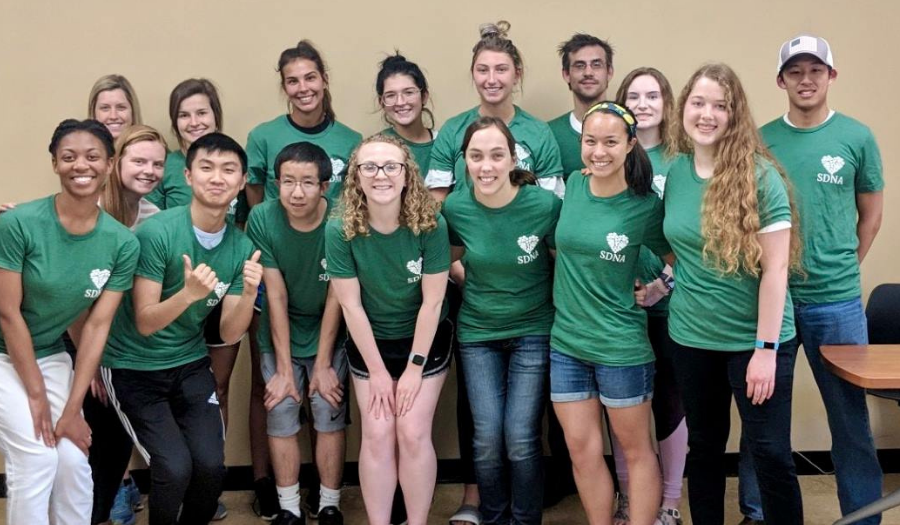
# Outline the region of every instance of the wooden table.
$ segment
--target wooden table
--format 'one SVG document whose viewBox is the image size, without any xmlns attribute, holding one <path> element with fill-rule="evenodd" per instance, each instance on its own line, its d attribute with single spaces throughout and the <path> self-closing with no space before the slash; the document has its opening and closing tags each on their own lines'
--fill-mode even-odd
<svg viewBox="0 0 900 525">
<path fill-rule="evenodd" d="M 900 389 L 900 345 L 822 345 L 819 350 L 827 367 L 837 376 L 855 385 L 868 389 Z"/>
<path fill-rule="evenodd" d="M 855 385 L 865 388 L 875 390 L 900 389 L 900 345 L 822 345 L 819 350 L 828 369 L 839 377 Z M 836 521 L 834 525 L 847 525 L 900 505 L 900 489 Z"/>
</svg>

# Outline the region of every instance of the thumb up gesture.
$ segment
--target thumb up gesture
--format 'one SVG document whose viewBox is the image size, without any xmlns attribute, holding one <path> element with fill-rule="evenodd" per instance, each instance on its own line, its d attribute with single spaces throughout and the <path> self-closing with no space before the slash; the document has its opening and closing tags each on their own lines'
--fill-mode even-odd
<svg viewBox="0 0 900 525">
<path fill-rule="evenodd" d="M 201 300 L 208 296 L 219 282 L 214 271 L 204 263 L 199 264 L 195 269 L 193 266 L 190 258 L 187 254 L 183 255 L 184 267 L 184 290 L 188 298 L 193 302 Z"/>
<path fill-rule="evenodd" d="M 258 262 L 261 255 L 261 250 L 256 250 L 249 260 L 245 261 L 243 269 L 244 292 L 249 294 L 251 290 L 255 296 L 255 294 L 262 280 L 263 274 L 263 266 Z"/>
</svg>

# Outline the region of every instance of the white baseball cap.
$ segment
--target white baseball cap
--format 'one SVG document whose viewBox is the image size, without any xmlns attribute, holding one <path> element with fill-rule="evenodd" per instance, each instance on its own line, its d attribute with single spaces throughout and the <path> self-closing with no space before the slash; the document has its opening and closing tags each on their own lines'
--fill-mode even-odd
<svg viewBox="0 0 900 525">
<path fill-rule="evenodd" d="M 785 42 L 781 47 L 779 53 L 777 73 L 780 73 L 788 61 L 797 56 L 802 55 L 810 55 L 816 58 L 831 68 L 834 67 L 833 57 L 830 46 L 826 40 L 820 37 L 809 35 L 800 35 Z"/>
</svg>

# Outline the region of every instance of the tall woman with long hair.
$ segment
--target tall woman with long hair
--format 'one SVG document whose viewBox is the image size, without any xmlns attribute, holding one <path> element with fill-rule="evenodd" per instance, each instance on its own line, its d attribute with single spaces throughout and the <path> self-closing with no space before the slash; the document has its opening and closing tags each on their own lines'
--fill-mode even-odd
<svg viewBox="0 0 900 525">
<path fill-rule="evenodd" d="M 409 149 L 396 138 L 378 134 L 365 140 L 352 155 L 338 216 L 328 223 L 326 231 L 327 270 L 344 315 L 349 332 L 347 353 L 361 419 L 362 439 L 359 459 L 360 483 L 370 525 L 388 525 L 397 481 L 402 486 L 410 525 L 426 525 L 434 491 L 437 465 L 431 434 L 434 412 L 450 363 L 453 326 L 447 318 L 445 294 L 450 258 L 447 228 L 435 202 L 425 188 Z"/>
<path fill-rule="evenodd" d="M 730 407 L 734 398 L 756 469 L 767 524 L 802 524 L 801 496 L 791 452 L 791 401 L 794 363 L 798 346 L 787 282 L 789 270 L 799 269 L 799 236 L 788 185 L 760 139 L 742 84 L 732 69 L 723 64 L 710 64 L 695 71 L 678 98 L 675 148 L 680 154 L 670 166 L 665 189 L 665 234 L 677 258 L 674 268 L 678 285 L 669 305 L 669 331 L 674 343 L 674 361 L 686 413 L 689 436 L 687 471 L 691 514 L 695 524 L 723 523 L 725 486 L 724 453 L 730 426 Z"/>
</svg>

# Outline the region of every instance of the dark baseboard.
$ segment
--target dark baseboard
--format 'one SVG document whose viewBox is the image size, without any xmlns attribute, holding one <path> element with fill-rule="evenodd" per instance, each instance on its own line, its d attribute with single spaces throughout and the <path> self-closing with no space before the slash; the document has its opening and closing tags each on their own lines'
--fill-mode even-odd
<svg viewBox="0 0 900 525">
<path fill-rule="evenodd" d="M 828 451 L 812 451 L 810 452 L 795 452 L 794 457 L 799 475 L 816 475 L 833 473 L 833 464 Z M 225 490 L 232 491 L 252 490 L 253 486 L 252 468 L 248 466 L 233 466 L 227 468 Z M 438 483 L 461 483 L 463 476 L 460 459 L 444 459 L 438 461 Z M 883 471 L 887 474 L 900 473 L 900 449 L 882 449 L 877 452 Z M 359 485 L 358 468 L 357 462 L 347 462 L 344 471 L 344 485 Z M 133 477 L 144 494 L 149 490 L 149 469 L 139 469 L 131 472 Z M 309 488 L 318 483 L 314 478 L 311 464 L 305 464 L 301 471 L 301 486 Z M 728 453 L 725 458 L 726 474 L 731 477 L 737 476 L 738 453 Z M 7 496 L 5 474 L 0 474 L 0 499 Z M 607 462 L 612 469 L 612 458 L 606 455 Z"/>
</svg>

